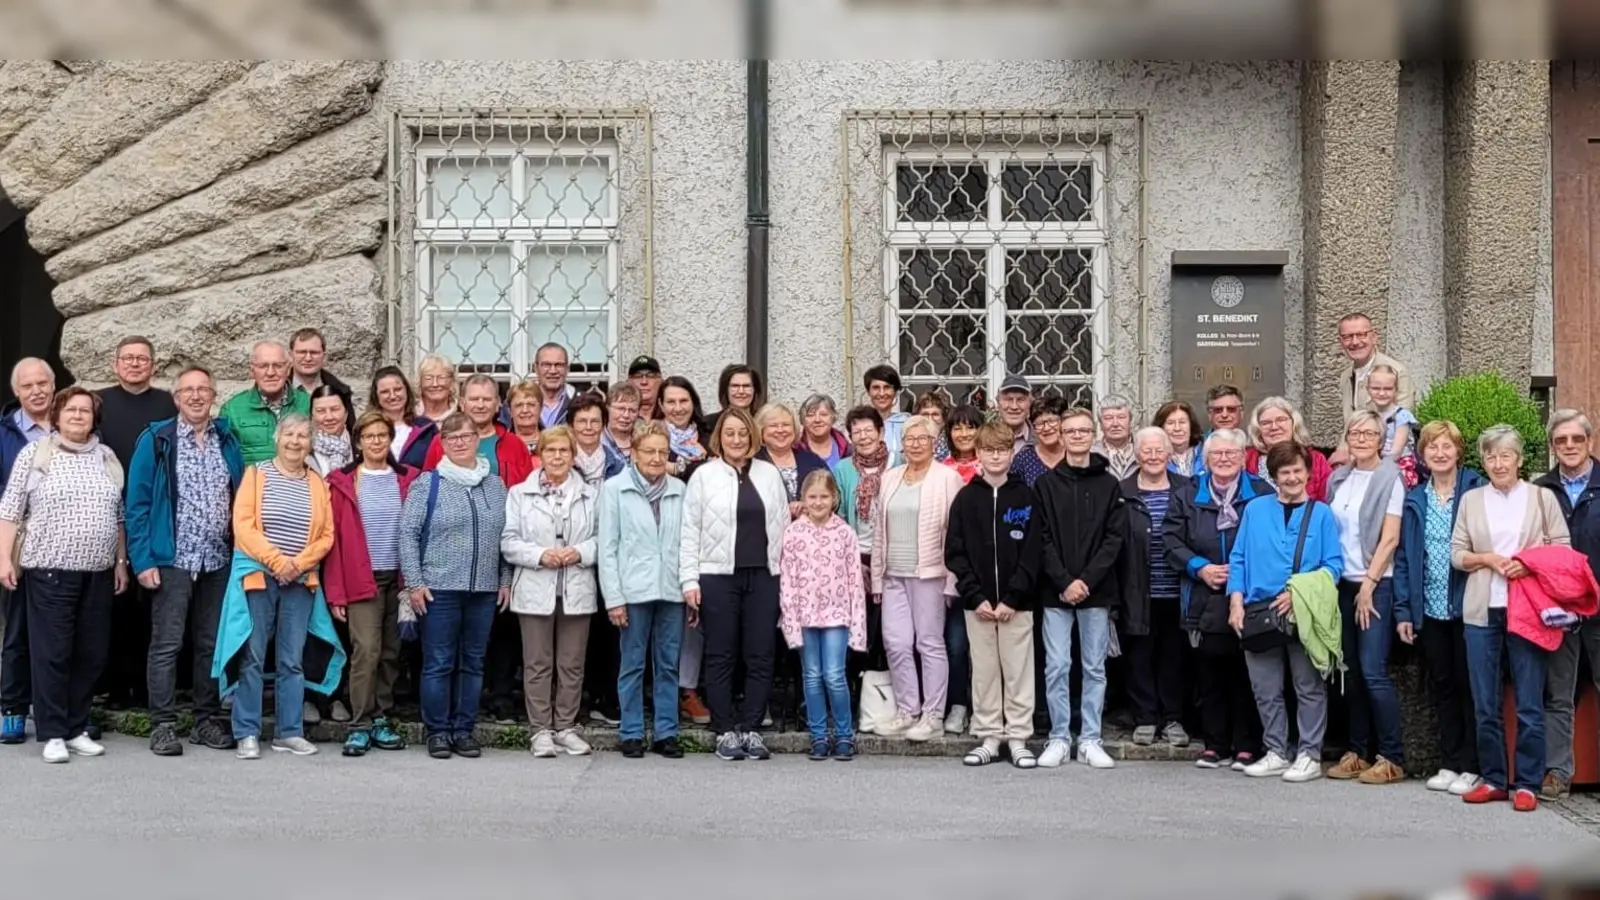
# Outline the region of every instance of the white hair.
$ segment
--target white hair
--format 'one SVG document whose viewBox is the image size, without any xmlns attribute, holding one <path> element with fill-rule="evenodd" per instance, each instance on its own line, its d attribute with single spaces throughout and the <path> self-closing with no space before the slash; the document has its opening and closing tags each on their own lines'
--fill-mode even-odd
<svg viewBox="0 0 1600 900">
<path fill-rule="evenodd" d="M 297 428 L 305 429 L 309 435 L 314 431 L 312 420 L 306 415 L 296 412 L 283 414 L 276 424 L 274 432 L 274 440 L 278 439 L 289 430 Z"/>
<path fill-rule="evenodd" d="M 42 367 L 49 377 L 52 389 L 53 390 L 55 383 L 55 374 L 51 366 L 43 359 L 36 357 L 24 357 L 13 366 L 10 376 L 10 384 L 13 394 L 17 392 L 21 374 L 25 369 L 35 366 Z"/>
<path fill-rule="evenodd" d="M 266 348 L 274 348 L 278 350 L 287 358 L 290 354 L 289 347 L 280 341 L 267 339 L 258 341 L 252 345 L 250 357 L 252 362 L 255 361 L 260 351 Z"/>
<path fill-rule="evenodd" d="M 1480 458 L 1489 456 L 1496 451 L 1510 449 L 1521 461 L 1524 457 L 1524 444 L 1520 433 L 1510 424 L 1498 424 L 1485 429 L 1480 435 L 1477 444 Z"/>
<path fill-rule="evenodd" d="M 1164 452 L 1171 456 L 1174 451 L 1170 438 L 1162 428 L 1154 426 L 1147 426 L 1139 429 L 1133 436 L 1133 446 L 1137 450 L 1146 439 L 1157 439 Z"/>
<path fill-rule="evenodd" d="M 1249 439 L 1243 430 L 1231 428 L 1215 429 L 1203 442 L 1203 453 L 1207 454 L 1219 444 L 1229 444 L 1235 449 L 1243 450 L 1247 448 Z"/>
</svg>

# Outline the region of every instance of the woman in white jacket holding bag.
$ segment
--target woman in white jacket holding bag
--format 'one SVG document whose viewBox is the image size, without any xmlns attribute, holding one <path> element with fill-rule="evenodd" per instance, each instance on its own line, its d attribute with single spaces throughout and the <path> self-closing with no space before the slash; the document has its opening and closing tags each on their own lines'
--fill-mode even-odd
<svg viewBox="0 0 1600 900">
<path fill-rule="evenodd" d="M 680 559 L 680 579 L 691 622 L 699 617 L 705 640 L 705 688 L 714 730 L 718 735 L 716 754 L 723 760 L 768 759 L 769 753 L 756 729 L 770 696 L 779 613 L 779 558 L 783 531 L 790 521 L 787 492 L 780 474 L 772 464 L 753 458 L 757 448 L 754 423 L 749 414 L 736 406 L 721 413 L 711 436 L 711 458 L 693 473 L 685 496 Z M 736 661 L 742 657 L 745 668 L 743 707 L 735 712 L 733 675 Z"/>
<path fill-rule="evenodd" d="M 581 697 L 590 621 L 598 608 L 596 576 L 597 536 L 597 491 L 573 472 L 576 440 L 569 426 L 561 425 L 542 432 L 540 440 L 541 469 L 507 493 L 506 522 L 501 540 L 501 553 L 514 567 L 510 610 L 520 616 L 527 716 L 534 733 L 530 749 L 536 758 L 589 754 L 591 747 L 575 730 Z"/>
</svg>

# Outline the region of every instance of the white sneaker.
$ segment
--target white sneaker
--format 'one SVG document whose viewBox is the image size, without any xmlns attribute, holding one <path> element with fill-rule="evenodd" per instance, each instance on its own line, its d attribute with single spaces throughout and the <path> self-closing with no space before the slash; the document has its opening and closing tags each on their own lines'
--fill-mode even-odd
<svg viewBox="0 0 1600 900">
<path fill-rule="evenodd" d="M 925 713 L 917 723 L 905 732 L 905 737 L 907 741 L 922 742 L 927 741 L 942 733 L 943 729 L 943 717 L 933 713 Z"/>
<path fill-rule="evenodd" d="M 50 739 L 46 743 L 42 753 L 43 761 L 47 763 L 66 763 L 70 761 L 70 755 L 65 741 L 61 739 Z"/>
<path fill-rule="evenodd" d="M 1099 741 L 1079 743 L 1079 757 L 1092 768 L 1099 769 L 1110 769 L 1115 767 L 1115 762 L 1105 751 Z"/>
<path fill-rule="evenodd" d="M 1451 784 L 1448 789 L 1449 793 L 1456 796 L 1464 796 L 1481 784 L 1483 780 L 1479 775 L 1472 773 L 1461 773 Z"/>
<path fill-rule="evenodd" d="M 965 733 L 968 725 L 969 715 L 967 707 L 960 705 L 952 705 L 943 725 L 943 729 L 947 734 L 958 735 Z"/>
<path fill-rule="evenodd" d="M 592 747 L 573 729 L 565 729 L 553 735 L 554 744 L 569 755 L 578 756 L 590 754 Z"/>
<path fill-rule="evenodd" d="M 920 724 L 918 719 L 898 709 L 893 718 L 886 722 L 879 722 L 876 733 L 883 736 L 902 736 L 915 725 Z"/>
<path fill-rule="evenodd" d="M 530 747 L 530 751 L 535 758 L 554 758 L 558 754 L 554 738 L 554 733 L 548 730 L 541 730 L 533 737 Z"/>
<path fill-rule="evenodd" d="M 1282 780 L 1291 783 L 1304 783 L 1322 778 L 1324 773 L 1320 761 L 1307 754 L 1301 753 L 1293 764 L 1282 776 Z"/>
<path fill-rule="evenodd" d="M 237 740 L 236 758 L 243 760 L 259 760 L 261 756 L 258 737 L 248 737 Z"/>
<path fill-rule="evenodd" d="M 1258 778 L 1281 776 L 1291 768 L 1291 764 L 1275 752 L 1269 751 L 1262 758 L 1251 764 L 1244 769 L 1244 774 L 1249 777 Z"/>
<path fill-rule="evenodd" d="M 350 710 L 342 701 L 336 700 L 332 703 L 331 712 L 332 717 L 335 722 L 344 723 L 351 721 L 352 717 Z"/>
<path fill-rule="evenodd" d="M 1037 763 L 1039 767 L 1050 768 L 1057 768 L 1070 757 L 1070 744 L 1067 740 L 1059 739 L 1050 739 L 1039 757 Z"/>
<path fill-rule="evenodd" d="M 1441 769 L 1436 775 L 1426 781 L 1425 786 L 1428 790 L 1441 792 L 1448 791 L 1453 783 L 1461 776 L 1457 773 L 1448 769 Z"/>
<path fill-rule="evenodd" d="M 321 715 L 316 705 L 309 700 L 303 701 L 302 712 L 303 725 L 313 726 L 321 723 Z"/>
<path fill-rule="evenodd" d="M 297 756 L 307 756 L 316 754 L 318 750 L 315 744 L 302 737 L 289 737 L 291 738 L 274 739 L 271 743 L 272 750 L 279 752 L 287 752 Z"/>
<path fill-rule="evenodd" d="M 105 754 L 105 747 L 90 738 L 84 733 L 65 742 L 67 750 L 72 754 L 89 757 L 97 757 Z"/>
</svg>

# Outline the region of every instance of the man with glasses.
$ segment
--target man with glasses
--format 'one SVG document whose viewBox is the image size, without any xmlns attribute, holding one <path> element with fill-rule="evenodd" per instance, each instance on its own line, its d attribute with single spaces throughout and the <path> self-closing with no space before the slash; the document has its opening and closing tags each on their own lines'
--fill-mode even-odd
<svg viewBox="0 0 1600 900">
<path fill-rule="evenodd" d="M 41 359 L 30 357 L 18 361 L 10 373 L 10 387 L 17 400 L 0 410 L 0 494 L 4 493 L 14 464 L 24 448 L 52 433 L 50 410 L 56 387 L 53 369 Z M 0 744 L 20 744 L 26 740 L 26 718 L 31 701 L 31 661 L 27 628 L 27 605 L 23 583 L 19 579 L 16 591 L 0 587 L 0 617 L 3 621 L 3 646 L 0 650 L 0 718 Z"/>
<path fill-rule="evenodd" d="M 222 406 L 221 417 L 227 419 L 239 442 L 244 464 L 248 466 L 273 458 L 276 453 L 275 434 L 278 421 L 285 415 L 292 412 L 309 417 L 311 404 L 308 391 L 290 384 L 290 354 L 282 343 L 270 340 L 257 342 L 252 349 L 250 363 L 253 386 L 233 396 Z"/>
<path fill-rule="evenodd" d="M 1244 412 L 1242 393 L 1237 387 L 1230 384 L 1218 384 L 1208 390 L 1206 400 L 1206 410 L 1211 427 L 1210 431 L 1243 429 L 1242 423 Z"/>
<path fill-rule="evenodd" d="M 1029 426 L 1029 415 L 1032 399 L 1032 389 L 1026 379 L 1019 375 L 1010 375 L 1003 380 L 997 396 L 997 404 L 1000 418 L 1013 432 L 1014 453 L 1019 453 L 1034 442 L 1034 437 Z"/>
<path fill-rule="evenodd" d="M 557 343 L 552 342 L 542 345 L 538 350 L 535 358 L 536 374 L 542 395 L 541 428 L 549 428 L 566 423 L 568 405 L 577 392 L 568 382 L 569 366 L 569 357 L 565 348 Z"/>
<path fill-rule="evenodd" d="M 633 360 L 628 369 L 628 379 L 640 393 L 640 413 L 649 421 L 660 421 L 662 417 L 659 400 L 660 389 L 663 378 L 660 364 L 655 358 L 648 355 L 641 355 Z"/>
<path fill-rule="evenodd" d="M 325 385 L 334 391 L 341 399 L 346 411 L 346 421 L 354 425 L 356 417 L 351 388 L 325 369 L 326 355 L 325 339 L 319 330 L 307 327 L 294 332 L 289 344 L 294 373 L 292 385 L 309 395 L 319 387 Z"/>
<path fill-rule="evenodd" d="M 1415 410 L 1415 386 L 1404 365 L 1378 350 L 1378 334 L 1369 317 L 1362 313 L 1350 313 L 1339 321 L 1339 344 L 1348 361 L 1338 380 L 1341 399 L 1342 420 L 1347 421 L 1356 410 L 1368 408 L 1369 400 L 1365 383 L 1376 365 L 1386 365 L 1393 368 L 1397 374 L 1395 405 L 1402 408 Z M 1329 460 L 1335 467 L 1346 461 L 1347 451 L 1342 445 Z"/>
</svg>

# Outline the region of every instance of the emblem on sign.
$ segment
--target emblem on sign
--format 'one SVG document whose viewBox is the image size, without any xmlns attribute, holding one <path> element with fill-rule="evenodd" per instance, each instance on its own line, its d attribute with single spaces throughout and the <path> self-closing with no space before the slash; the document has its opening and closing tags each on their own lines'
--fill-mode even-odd
<svg viewBox="0 0 1600 900">
<path fill-rule="evenodd" d="M 1244 285 L 1241 279 L 1232 275 L 1223 275 L 1218 277 L 1212 282 L 1210 290 L 1211 298 L 1219 307 L 1227 309 L 1236 307 L 1241 303 L 1244 297 Z"/>
</svg>

